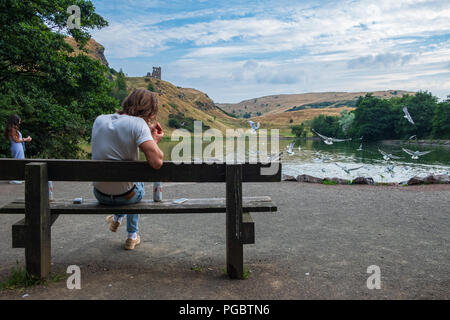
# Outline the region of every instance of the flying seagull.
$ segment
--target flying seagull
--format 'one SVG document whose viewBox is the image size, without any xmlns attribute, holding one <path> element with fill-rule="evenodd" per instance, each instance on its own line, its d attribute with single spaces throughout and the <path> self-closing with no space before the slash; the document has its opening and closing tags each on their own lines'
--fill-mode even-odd
<svg viewBox="0 0 450 320">
<path fill-rule="evenodd" d="M 403 107 L 403 111 L 405 115 L 404 114 L 404 118 L 406 118 L 411 124 L 415 124 L 413 120 L 408 111 L 407 107 Z"/>
<path fill-rule="evenodd" d="M 402 148 L 403 151 L 410 155 L 412 159 L 416 160 L 421 156 L 425 155 L 431 152 L 432 151 L 426 151 L 422 152 L 416 151 L 412 151 L 408 149 Z"/>
<path fill-rule="evenodd" d="M 287 148 L 287 153 L 290 155 L 294 155 L 295 153 L 294 154 L 293 149 L 295 142 L 291 142 L 289 146 Z"/>
<path fill-rule="evenodd" d="M 358 151 L 362 151 L 363 150 L 362 145 L 361 143 L 359 147 L 357 150 Z"/>
<path fill-rule="evenodd" d="M 383 159 L 387 161 L 389 161 L 391 159 L 400 159 L 400 157 L 395 156 L 391 154 L 389 154 L 383 151 L 378 148 L 378 151 L 383 155 Z"/>
<path fill-rule="evenodd" d="M 417 137 L 417 135 L 414 135 L 410 136 L 408 140 L 411 140 Z"/>
<path fill-rule="evenodd" d="M 334 141 L 335 142 L 341 142 L 353 140 L 351 138 L 349 139 L 338 139 L 330 137 L 329 137 L 322 135 L 314 130 L 315 129 L 310 129 L 315 133 L 319 136 L 319 137 L 323 139 L 324 143 L 328 145 L 332 145 Z"/>
<path fill-rule="evenodd" d="M 358 170 L 364 167 L 362 166 L 354 168 L 351 168 L 349 169 L 343 166 L 342 166 L 335 162 L 334 164 L 339 167 L 343 170 L 348 174 L 350 174 L 350 171 Z"/>
<path fill-rule="evenodd" d="M 251 125 L 252 129 L 251 133 L 252 131 L 252 133 L 256 133 L 256 131 L 260 128 L 260 124 L 259 121 L 256 125 L 253 121 L 250 120 L 247 120 L 247 122 Z"/>
</svg>

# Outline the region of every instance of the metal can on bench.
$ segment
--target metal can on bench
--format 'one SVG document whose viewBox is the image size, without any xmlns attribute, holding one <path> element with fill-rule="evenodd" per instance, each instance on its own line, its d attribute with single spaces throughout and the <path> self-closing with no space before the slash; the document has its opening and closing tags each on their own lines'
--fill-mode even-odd
<svg viewBox="0 0 450 320">
<path fill-rule="evenodd" d="M 153 185 L 153 201 L 156 202 L 161 202 L 162 200 L 162 183 L 160 182 L 154 182 Z"/>
<path fill-rule="evenodd" d="M 53 197 L 54 190 L 53 183 L 52 181 L 48 181 L 49 197 L 49 201 L 53 201 L 54 199 L 54 195 Z"/>
</svg>

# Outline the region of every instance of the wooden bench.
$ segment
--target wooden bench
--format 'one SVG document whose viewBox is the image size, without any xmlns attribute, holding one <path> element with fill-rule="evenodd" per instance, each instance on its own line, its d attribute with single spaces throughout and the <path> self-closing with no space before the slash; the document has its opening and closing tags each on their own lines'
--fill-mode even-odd
<svg viewBox="0 0 450 320">
<path fill-rule="evenodd" d="M 277 208 L 269 197 L 242 197 L 242 182 L 281 182 L 281 164 L 277 163 L 278 171 L 271 175 L 262 175 L 261 170 L 272 164 L 208 164 L 204 163 L 178 164 L 166 162 L 160 170 L 154 170 L 144 161 L 101 161 L 79 160 L 30 160 L 0 159 L 0 180 L 25 180 L 25 199 L 15 200 L 0 208 L 0 214 L 25 214 L 25 218 L 12 225 L 12 248 L 25 248 L 25 259 L 27 272 L 37 278 L 47 278 L 50 273 L 51 259 L 51 227 L 60 214 L 109 214 L 118 213 L 162 214 L 215 213 L 226 213 L 226 258 L 227 272 L 231 278 L 243 279 L 243 245 L 255 243 L 254 224 L 250 212 L 276 212 Z M 96 200 L 86 200 L 81 204 L 73 204 L 71 199 L 48 202 L 48 180 L 53 181 L 93 181 L 192 182 L 209 183 L 226 182 L 226 198 L 190 199 L 182 204 L 174 204 L 170 199 L 159 203 L 146 200 L 134 205 L 120 206 L 107 206 L 99 204 Z"/>
</svg>

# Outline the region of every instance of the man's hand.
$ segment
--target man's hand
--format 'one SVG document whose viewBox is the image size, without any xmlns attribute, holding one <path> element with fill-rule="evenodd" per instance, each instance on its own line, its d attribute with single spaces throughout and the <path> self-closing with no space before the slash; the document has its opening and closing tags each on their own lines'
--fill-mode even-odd
<svg viewBox="0 0 450 320">
<path fill-rule="evenodd" d="M 155 124 L 155 129 L 156 129 L 158 133 L 162 133 L 163 131 L 163 130 L 159 122 L 157 122 L 156 126 Z"/>
<path fill-rule="evenodd" d="M 164 135 L 163 129 L 162 128 L 158 121 L 155 126 L 150 126 L 152 136 L 154 140 L 157 144 L 161 141 Z"/>
</svg>

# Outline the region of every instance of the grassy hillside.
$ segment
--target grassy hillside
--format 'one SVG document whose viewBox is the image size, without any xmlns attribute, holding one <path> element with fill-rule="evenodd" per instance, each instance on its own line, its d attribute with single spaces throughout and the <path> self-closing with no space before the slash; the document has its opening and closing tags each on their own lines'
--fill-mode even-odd
<svg viewBox="0 0 450 320">
<path fill-rule="evenodd" d="M 279 128 L 281 133 L 287 135 L 290 131 L 290 126 L 304 122 L 303 121 L 310 120 L 321 114 L 335 116 L 339 115 L 344 110 L 353 110 L 357 99 L 361 96 L 365 96 L 368 92 L 354 92 L 350 93 L 344 92 L 325 92 L 321 93 L 314 93 L 283 95 L 274 95 L 246 100 L 236 104 L 216 104 L 222 109 L 230 113 L 241 117 L 247 113 L 251 113 L 251 121 L 260 122 L 262 127 L 271 128 Z M 414 92 L 410 92 L 398 90 L 372 92 L 374 96 L 388 99 L 394 97 L 400 97 L 404 94 L 414 94 Z"/>
<path fill-rule="evenodd" d="M 225 111 L 239 115 L 245 114 L 247 112 L 251 113 L 252 117 L 257 116 L 257 112 L 262 114 L 260 115 L 284 112 L 290 109 L 303 106 L 320 107 L 326 108 L 335 107 L 344 107 L 342 106 L 353 107 L 352 103 L 357 100 L 359 96 L 365 96 L 367 92 L 354 92 L 350 93 L 344 92 L 325 92 L 321 93 L 290 94 L 286 95 L 274 95 L 251 99 L 234 104 L 217 104 Z M 387 91 L 381 91 L 373 92 L 373 95 L 379 97 L 383 97 L 387 99 L 397 96 L 401 97 L 402 95 L 410 92 L 398 90 L 391 90 Z"/>
<path fill-rule="evenodd" d="M 223 132 L 228 128 L 247 127 L 246 120 L 234 118 L 228 115 L 220 109 L 216 107 L 215 103 L 204 93 L 194 89 L 177 87 L 170 83 L 165 81 L 152 78 L 142 77 L 128 77 L 127 82 L 129 92 L 134 88 L 143 88 L 148 89 L 149 87 L 158 94 L 159 102 L 159 114 L 158 119 L 166 132 L 171 133 L 175 128 L 169 127 L 169 119 L 172 117 L 177 119 L 180 124 L 185 123 L 181 128 L 188 127 L 192 119 L 201 120 L 203 124 L 209 127 L 218 129 Z"/>
</svg>

